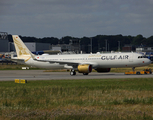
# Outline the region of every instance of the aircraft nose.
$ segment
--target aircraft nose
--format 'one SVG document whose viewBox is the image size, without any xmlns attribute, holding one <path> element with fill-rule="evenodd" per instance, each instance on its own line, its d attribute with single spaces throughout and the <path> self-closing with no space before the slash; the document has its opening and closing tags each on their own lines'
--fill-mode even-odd
<svg viewBox="0 0 153 120">
<path fill-rule="evenodd" d="M 149 59 L 148 60 L 149 60 L 149 63 L 153 62 Z"/>
<path fill-rule="evenodd" d="M 143 62 L 146 63 L 147 65 L 151 64 L 151 60 L 149 59 L 147 59 Z"/>
</svg>

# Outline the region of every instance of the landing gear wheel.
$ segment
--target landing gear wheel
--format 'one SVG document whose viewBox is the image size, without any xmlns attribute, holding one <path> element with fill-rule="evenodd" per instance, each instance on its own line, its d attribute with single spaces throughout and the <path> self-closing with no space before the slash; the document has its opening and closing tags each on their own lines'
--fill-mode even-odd
<svg viewBox="0 0 153 120">
<path fill-rule="evenodd" d="M 83 73 L 83 75 L 88 75 L 88 73 Z"/>
<path fill-rule="evenodd" d="M 72 70 L 71 70 L 70 74 L 71 76 L 76 75 L 76 72 Z"/>
</svg>

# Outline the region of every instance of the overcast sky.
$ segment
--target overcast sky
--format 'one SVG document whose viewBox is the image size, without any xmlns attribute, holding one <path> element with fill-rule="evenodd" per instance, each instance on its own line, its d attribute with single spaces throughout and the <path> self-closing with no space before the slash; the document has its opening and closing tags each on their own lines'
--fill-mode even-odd
<svg viewBox="0 0 153 120">
<path fill-rule="evenodd" d="M 135 35 L 141 34 L 145 37 L 149 37 L 153 35 L 153 0 L 0 0 L 0 32 L 7 32 L 10 34 L 15 34 L 24 36 L 28 36 L 40 38 L 45 37 L 56 37 L 60 38 L 65 36 L 80 37 L 86 36 L 87 37 L 92 37 L 98 35 L 115 35 L 119 34 L 137 36 Z"/>
</svg>

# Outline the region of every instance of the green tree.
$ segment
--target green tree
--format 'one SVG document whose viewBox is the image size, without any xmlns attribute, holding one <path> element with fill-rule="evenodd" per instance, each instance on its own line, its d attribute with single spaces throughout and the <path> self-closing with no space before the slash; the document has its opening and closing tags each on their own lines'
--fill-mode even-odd
<svg viewBox="0 0 153 120">
<path fill-rule="evenodd" d="M 146 46 L 153 47 L 153 36 L 150 37 L 143 41 L 143 44 Z"/>
<path fill-rule="evenodd" d="M 134 37 L 132 44 L 137 45 L 141 45 L 146 38 L 145 38 L 141 35 L 136 35 L 138 36 Z"/>
</svg>

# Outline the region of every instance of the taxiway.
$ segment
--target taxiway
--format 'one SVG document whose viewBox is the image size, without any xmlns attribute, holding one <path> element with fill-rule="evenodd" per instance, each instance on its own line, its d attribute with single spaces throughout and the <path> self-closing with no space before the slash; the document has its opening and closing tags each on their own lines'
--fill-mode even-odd
<svg viewBox="0 0 153 120">
<path fill-rule="evenodd" d="M 83 75 L 80 73 L 78 73 L 74 76 L 70 76 L 70 73 L 68 72 L 44 72 L 44 70 L 0 70 L 0 81 L 14 81 L 16 79 L 34 80 L 68 80 L 85 79 L 100 79 L 117 78 L 153 78 L 153 74 L 143 75 L 124 75 L 124 73 L 101 73 L 93 72 L 88 75 Z"/>
</svg>

